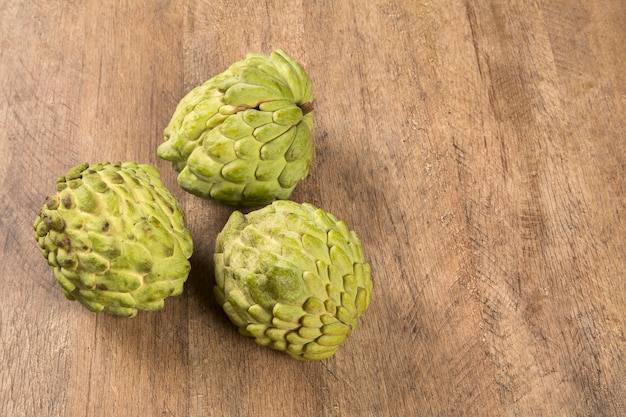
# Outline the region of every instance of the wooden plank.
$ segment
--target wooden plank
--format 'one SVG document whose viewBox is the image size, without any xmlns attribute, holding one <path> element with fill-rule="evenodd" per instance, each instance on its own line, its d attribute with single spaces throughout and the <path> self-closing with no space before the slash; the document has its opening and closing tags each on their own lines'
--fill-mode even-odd
<svg viewBox="0 0 626 417">
<path fill-rule="evenodd" d="M 9 0 L 0 4 L 0 190 L 0 224 L 2 228 L 0 330 L 0 415 L 169 416 L 461 416 L 620 416 L 626 414 L 626 281 L 626 150 L 622 143 L 626 120 L 626 50 L 626 3 L 614 1 L 381 1 L 193 1 L 28 2 Z M 292 199 L 314 203 L 344 220 L 362 239 L 375 284 L 372 303 L 359 326 L 333 358 L 320 362 L 297 362 L 239 335 L 213 297 L 213 242 L 233 209 L 185 193 L 177 186 L 175 171 L 155 153 L 175 106 L 185 93 L 251 51 L 267 53 L 280 46 L 303 64 L 314 82 L 316 155 L 308 178 L 297 186 Z M 93 313 L 64 299 L 34 240 L 31 224 L 56 178 L 74 164 L 101 161 L 135 160 L 157 165 L 165 183 L 179 197 L 194 237 L 193 268 L 182 296 L 168 299 L 164 310 L 127 320 Z"/>
</svg>

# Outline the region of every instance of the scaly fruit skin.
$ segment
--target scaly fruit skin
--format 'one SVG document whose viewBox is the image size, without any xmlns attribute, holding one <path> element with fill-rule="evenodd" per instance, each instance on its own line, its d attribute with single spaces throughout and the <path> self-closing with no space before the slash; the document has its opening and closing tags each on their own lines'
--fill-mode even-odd
<svg viewBox="0 0 626 417">
<path fill-rule="evenodd" d="M 245 215 L 238 211 L 234 212 L 217 238 L 214 257 L 216 278 L 214 292 L 217 300 L 241 334 L 255 338 L 257 343 L 281 351 L 298 360 L 320 360 L 330 357 L 358 324 L 359 318 L 369 307 L 373 285 L 370 276 L 370 265 L 364 262 L 362 246 L 358 236 L 334 216 L 307 203 L 299 204 L 292 201 L 275 201 L 270 205 Z"/>
<path fill-rule="evenodd" d="M 164 132 L 164 141 L 157 149 L 158 156 L 171 162 L 174 169 L 179 172 L 178 183 L 184 190 L 204 198 L 211 198 L 226 204 L 240 206 L 263 206 L 274 200 L 289 198 L 297 183 L 307 176 L 314 151 L 311 137 L 313 124 L 313 104 L 312 83 L 302 67 L 282 50 L 277 50 L 268 56 L 249 52 L 244 60 L 236 62 L 225 71 L 193 89 L 181 100 Z"/>
<path fill-rule="evenodd" d="M 71 300 L 77 300 L 90 310 L 134 318 L 139 310 L 161 310 L 166 297 L 181 294 L 190 269 L 189 259 L 193 249 L 191 234 L 185 226 L 183 212 L 174 196 L 162 184 L 158 170 L 152 166 L 130 162 L 115 163 L 103 163 L 90 166 L 86 163 L 74 167 L 64 176 L 57 178 L 56 193 L 48 196 L 33 225 L 37 240 L 43 253 L 66 297 Z"/>
</svg>

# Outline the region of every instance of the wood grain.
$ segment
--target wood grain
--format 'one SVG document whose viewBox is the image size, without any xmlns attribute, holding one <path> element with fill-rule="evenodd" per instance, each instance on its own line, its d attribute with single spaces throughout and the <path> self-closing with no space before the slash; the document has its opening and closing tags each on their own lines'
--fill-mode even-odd
<svg viewBox="0 0 626 417">
<path fill-rule="evenodd" d="M 608 0 L 466 1 L 193 1 L 3 1 L 0 8 L 0 156 L 2 251 L 0 255 L 0 416 L 412 416 L 626 416 L 626 148 L 623 141 L 626 128 L 626 2 Z M 373 301 L 360 326 L 332 359 L 302 364 L 239 335 L 212 297 L 214 240 L 232 209 L 188 195 L 177 187 L 173 170 L 154 153 L 176 104 L 188 90 L 252 51 L 267 53 L 280 46 L 303 64 L 314 82 L 316 155 L 309 178 L 298 186 L 292 199 L 311 202 L 342 218 L 362 239 L 375 284 Z M 196 244 L 185 295 L 167 300 L 165 310 L 126 320 L 92 313 L 64 299 L 35 242 L 31 224 L 56 178 L 78 162 L 133 160 L 156 165 L 184 208 Z"/>
</svg>

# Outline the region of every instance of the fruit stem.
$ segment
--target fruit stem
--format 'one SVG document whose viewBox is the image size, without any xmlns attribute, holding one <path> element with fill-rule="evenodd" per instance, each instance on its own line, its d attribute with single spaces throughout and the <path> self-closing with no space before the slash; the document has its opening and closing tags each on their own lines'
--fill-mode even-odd
<svg viewBox="0 0 626 417">
<path fill-rule="evenodd" d="M 309 102 L 301 104 L 298 106 L 301 108 L 303 115 L 305 115 L 313 111 L 314 109 L 313 103 L 312 102 Z"/>
</svg>

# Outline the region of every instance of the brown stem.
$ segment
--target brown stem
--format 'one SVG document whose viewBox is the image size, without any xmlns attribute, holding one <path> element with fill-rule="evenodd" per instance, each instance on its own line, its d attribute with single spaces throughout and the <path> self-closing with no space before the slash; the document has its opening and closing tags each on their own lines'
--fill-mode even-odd
<svg viewBox="0 0 626 417">
<path fill-rule="evenodd" d="M 303 115 L 305 115 L 313 111 L 314 109 L 313 103 L 312 102 L 309 102 L 301 104 L 298 106 L 301 108 Z"/>
</svg>

